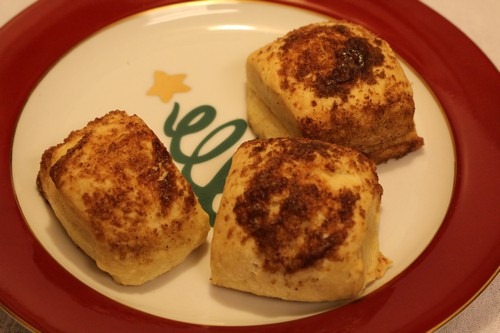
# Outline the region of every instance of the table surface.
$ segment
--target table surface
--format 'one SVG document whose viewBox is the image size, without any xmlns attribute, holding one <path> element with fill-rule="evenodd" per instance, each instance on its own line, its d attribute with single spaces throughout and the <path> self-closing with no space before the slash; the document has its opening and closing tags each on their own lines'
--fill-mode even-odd
<svg viewBox="0 0 500 333">
<path fill-rule="evenodd" d="M 424 3 L 442 15 L 460 29 L 479 46 L 479 47 L 492 61 L 498 70 L 500 66 L 500 39 L 497 34 L 500 25 L 497 20 L 500 16 L 500 1 L 496 0 L 450 0 L 446 1 L 440 0 L 420 0 Z M 500 332 L 500 278 L 498 275 L 492 282 L 477 298 L 455 317 L 437 331 L 439 333 L 487 333 Z M 35 0 L 0 0 L 0 27 L 26 7 L 35 2 Z M 28 332 L 4 310 L 0 308 L 0 333 L 13 332 Z"/>
</svg>

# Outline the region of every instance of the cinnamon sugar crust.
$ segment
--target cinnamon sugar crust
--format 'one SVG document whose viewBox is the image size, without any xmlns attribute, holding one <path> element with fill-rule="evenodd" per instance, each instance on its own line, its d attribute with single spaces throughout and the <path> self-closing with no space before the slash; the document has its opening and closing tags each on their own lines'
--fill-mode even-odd
<svg viewBox="0 0 500 333">
<path fill-rule="evenodd" d="M 98 266 L 112 275 L 117 282 L 123 284 L 141 284 L 167 271 L 184 260 L 187 255 L 205 240 L 209 229 L 208 216 L 202 209 L 190 186 L 177 169 L 165 147 L 141 119 L 121 111 L 113 111 L 88 123 L 85 128 L 73 132 L 60 144 L 50 148 L 43 154 L 37 182 L 40 191 L 48 201 L 72 240 L 95 260 Z"/>
<path fill-rule="evenodd" d="M 300 138 L 273 138 L 252 140 L 242 144 L 234 156 L 216 219 L 211 249 L 212 284 L 218 285 L 261 295 L 291 300 L 312 301 L 332 300 L 349 298 L 359 294 L 368 283 L 382 276 L 389 264 L 389 260 L 378 251 L 378 215 L 382 189 L 379 185 L 374 162 L 362 154 L 350 148 L 315 140 Z"/>
<path fill-rule="evenodd" d="M 247 111 L 249 124 L 257 136 L 265 138 L 284 136 L 299 136 L 326 141 L 355 148 L 380 163 L 392 158 L 399 158 L 423 146 L 423 139 L 417 135 L 413 118 L 415 109 L 411 86 L 389 44 L 363 27 L 349 22 L 332 20 L 301 27 L 250 54 L 247 60 Z"/>
</svg>

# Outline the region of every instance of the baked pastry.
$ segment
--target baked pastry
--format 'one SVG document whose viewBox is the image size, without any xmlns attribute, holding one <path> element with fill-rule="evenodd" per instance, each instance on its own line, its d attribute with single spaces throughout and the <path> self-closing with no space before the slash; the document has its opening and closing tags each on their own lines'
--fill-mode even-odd
<svg viewBox="0 0 500 333">
<path fill-rule="evenodd" d="M 361 151 L 378 163 L 400 157 L 423 146 L 423 139 L 417 135 L 413 118 L 415 107 L 412 88 L 389 44 L 360 25 L 344 21 L 331 20 L 302 27 L 293 31 L 250 54 L 246 62 L 247 84 L 247 111 L 249 124 L 256 135 L 263 138 L 290 136 L 301 136 L 348 146 Z"/>
<path fill-rule="evenodd" d="M 214 232 L 211 247 L 211 282 L 215 285 L 231 288 L 260 295 L 298 301 L 328 301 L 351 298 L 360 294 L 366 285 L 384 274 L 391 261 L 379 252 L 378 233 L 378 220 L 382 188 L 379 184 L 374 162 L 361 153 L 350 148 L 321 141 L 302 138 L 272 138 L 251 140 L 242 144 L 234 155 L 215 221 Z"/>
<path fill-rule="evenodd" d="M 61 143 L 46 150 L 43 154 L 37 179 L 38 189 L 50 204 L 54 212 L 73 241 L 88 255 L 96 261 L 98 267 L 110 274 L 117 283 L 127 285 L 139 285 L 160 275 L 182 262 L 191 252 L 205 241 L 210 228 L 207 215 L 202 209 L 190 186 L 174 164 L 168 151 L 156 136 L 138 116 L 128 116 L 124 111 L 113 111 L 90 122 L 82 129 L 73 132 Z"/>
</svg>

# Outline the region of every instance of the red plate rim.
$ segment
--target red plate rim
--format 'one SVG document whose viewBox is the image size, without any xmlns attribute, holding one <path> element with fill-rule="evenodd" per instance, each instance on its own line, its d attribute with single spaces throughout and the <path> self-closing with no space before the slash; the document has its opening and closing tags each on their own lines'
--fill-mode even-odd
<svg viewBox="0 0 500 333">
<path fill-rule="evenodd" d="M 500 75 L 488 58 L 461 32 L 438 14 L 416 0 L 403 1 L 343 0 L 274 0 L 279 3 L 296 6 L 335 17 L 343 17 L 362 24 L 381 35 L 424 78 L 445 110 L 455 140 L 456 156 L 456 175 L 454 192 L 445 220 L 432 242 L 409 268 L 378 290 L 360 300 L 335 310 L 300 320 L 263 326 L 237 327 L 216 327 L 182 323 L 158 317 L 132 309 L 103 296 L 77 280 L 55 261 L 29 231 L 17 204 L 11 178 L 11 156 L 12 142 L 18 118 L 31 91 L 58 59 L 78 43 L 103 27 L 124 17 L 155 7 L 181 2 L 169 0 L 89 0 L 85 1 L 39 0 L 0 29 L 0 131 L 0 268 L 0 304 L 31 328 L 50 332 L 83 331 L 156 332 L 179 329 L 186 331 L 248 332 L 263 328 L 277 332 L 296 330 L 320 331 L 330 328 L 359 332 L 388 331 L 425 331 L 440 325 L 475 296 L 490 280 L 498 270 L 500 259 L 500 230 L 498 224 L 500 189 L 500 177 L 496 176 L 500 167 L 500 93 Z"/>
</svg>

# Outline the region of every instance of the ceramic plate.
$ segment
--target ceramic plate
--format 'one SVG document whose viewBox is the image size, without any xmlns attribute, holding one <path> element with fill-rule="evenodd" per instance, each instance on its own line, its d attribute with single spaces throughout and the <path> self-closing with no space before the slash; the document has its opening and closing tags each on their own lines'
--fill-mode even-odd
<svg viewBox="0 0 500 333">
<path fill-rule="evenodd" d="M 10 152 L 12 159 L 5 164 L 12 172 L 1 172 L 8 185 L 1 193 L 6 211 L 1 227 L 6 239 L 2 259 L 8 270 L 2 302 L 30 326 L 44 330 L 87 330 L 107 327 L 141 330 L 172 328 L 203 330 L 208 328 L 250 330 L 264 327 L 278 331 L 301 327 L 359 329 L 428 329 L 439 324 L 463 305 L 489 280 L 498 265 L 498 250 L 493 246 L 500 236 L 492 224 L 492 212 L 482 209 L 498 192 L 494 179 L 489 179 L 486 172 L 498 167 L 498 135 L 493 126 L 496 114 L 485 112 L 494 105 L 493 87 L 499 83 L 498 74 L 479 51 L 460 33 L 421 4 L 362 4 L 309 2 L 292 5 L 266 2 L 203 2 L 162 5 L 156 3 L 124 4 L 118 8 L 96 2 L 92 6 L 66 5 L 65 10 L 44 2 L 23 14 L 5 35 L 11 39 L 23 24 L 45 34 L 25 36 L 24 52 L 38 52 L 41 58 L 33 62 L 27 53 L 18 52 L 3 69 L 12 76 L 10 80 L 0 79 L 2 85 L 13 91 L 13 103 L 7 107 L 6 137 L 2 139 L 2 153 Z M 389 41 L 398 54 L 414 90 L 417 128 L 425 140 L 425 148 L 402 159 L 378 166 L 380 182 L 384 188 L 380 233 L 381 251 L 395 262 L 385 276 L 371 285 L 358 300 L 348 302 L 298 303 L 259 297 L 210 285 L 209 253 L 210 239 L 181 265 L 170 272 L 140 287 L 118 286 L 71 242 L 36 189 L 35 181 L 41 155 L 45 149 L 60 142 L 71 130 L 83 127 L 88 121 L 117 108 L 139 115 L 167 146 L 178 166 L 191 182 L 205 209 L 214 217 L 224 182 L 225 166 L 240 143 L 254 137 L 246 123 L 244 92 L 246 56 L 253 50 L 302 25 L 325 20 L 330 16 L 349 19 L 365 25 Z M 406 6 L 425 15 L 451 31 L 454 42 L 460 42 L 474 58 L 474 64 L 469 68 L 450 58 L 444 45 L 436 46 L 437 37 L 424 35 L 425 29 L 436 29 L 433 25 L 422 25 L 399 16 Z M 481 73 L 492 86 L 480 89 L 461 78 L 468 70 Z M 50 23 L 33 22 L 35 9 L 42 13 L 56 15 Z M 82 19 L 61 32 L 73 14 Z M 99 14 L 90 16 L 92 7 L 100 9 Z M 454 297 L 448 296 L 457 286 L 461 287 Z M 42 308 L 43 298 L 54 300 Z M 478 155 L 483 159 L 480 165 L 473 163 Z M 30 276 L 28 281 L 19 278 Z"/>
</svg>

